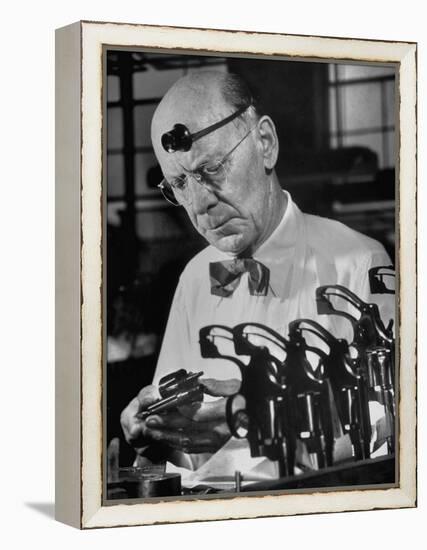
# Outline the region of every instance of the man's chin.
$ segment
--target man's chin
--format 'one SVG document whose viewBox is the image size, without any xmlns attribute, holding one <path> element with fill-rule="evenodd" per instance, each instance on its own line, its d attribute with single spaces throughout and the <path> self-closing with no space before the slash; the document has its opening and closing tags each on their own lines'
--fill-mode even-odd
<svg viewBox="0 0 427 550">
<path fill-rule="evenodd" d="M 208 238 L 208 242 L 213 246 L 225 253 L 235 256 L 243 252 L 248 246 L 241 235 L 237 234 L 233 234 L 216 238 Z"/>
</svg>

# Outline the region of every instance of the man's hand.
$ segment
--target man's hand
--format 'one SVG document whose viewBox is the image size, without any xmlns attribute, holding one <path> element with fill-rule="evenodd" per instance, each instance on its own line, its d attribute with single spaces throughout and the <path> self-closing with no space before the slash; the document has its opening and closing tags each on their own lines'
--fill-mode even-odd
<svg viewBox="0 0 427 550">
<path fill-rule="evenodd" d="M 150 385 L 143 388 L 133 400 L 128 405 L 122 412 L 120 420 L 126 440 L 130 445 L 136 448 L 146 447 L 150 442 L 150 437 L 147 430 L 146 421 L 138 418 L 138 415 L 150 405 L 158 401 L 160 397 L 157 387 L 153 385 Z"/>
<path fill-rule="evenodd" d="M 130 402 L 127 408 L 122 412 L 121 420 L 126 439 L 134 447 L 143 447 L 155 442 L 162 443 L 173 449 L 188 453 L 195 453 L 214 452 L 223 446 L 230 437 L 230 432 L 226 423 L 225 414 L 226 398 L 236 393 L 240 386 L 240 381 L 236 380 L 221 381 L 210 379 L 199 380 L 204 387 L 205 393 L 220 398 L 214 401 L 205 403 L 197 403 L 181 407 L 177 410 L 164 414 L 153 414 L 142 420 L 136 416 L 149 405 L 158 399 L 157 389 L 153 386 L 144 387 L 136 398 Z"/>
</svg>

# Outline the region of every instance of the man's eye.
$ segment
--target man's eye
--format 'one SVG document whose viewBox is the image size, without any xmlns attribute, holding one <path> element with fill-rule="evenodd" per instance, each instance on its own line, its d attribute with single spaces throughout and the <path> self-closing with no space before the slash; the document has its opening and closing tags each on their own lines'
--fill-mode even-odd
<svg viewBox="0 0 427 550">
<path fill-rule="evenodd" d="M 184 178 L 178 177 L 180 178 L 174 178 L 170 180 L 169 181 L 170 186 L 174 189 L 178 190 L 182 190 L 185 186 L 186 183 L 185 178 Z"/>
<path fill-rule="evenodd" d="M 218 174 L 222 171 L 222 167 L 221 163 L 217 163 L 217 164 L 205 166 L 203 168 L 203 173 L 209 176 L 213 176 Z"/>
</svg>

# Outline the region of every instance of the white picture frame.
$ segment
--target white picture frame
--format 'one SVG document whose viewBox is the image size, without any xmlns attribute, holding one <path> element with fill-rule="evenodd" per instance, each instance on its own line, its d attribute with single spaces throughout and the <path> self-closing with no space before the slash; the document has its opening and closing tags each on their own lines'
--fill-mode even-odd
<svg viewBox="0 0 427 550">
<path fill-rule="evenodd" d="M 56 44 L 56 282 L 56 518 L 79 528 L 86 528 L 244 518 L 370 509 L 411 507 L 416 505 L 416 168 L 416 108 L 417 102 L 416 79 L 417 47 L 414 43 L 348 39 L 261 33 L 179 28 L 82 21 L 58 30 Z M 398 67 L 399 110 L 398 193 L 398 252 L 399 256 L 398 285 L 399 327 L 399 441 L 398 450 L 399 480 L 398 487 L 242 497 L 228 498 L 226 508 L 221 498 L 175 500 L 103 505 L 103 427 L 102 408 L 104 344 L 103 263 L 103 49 L 105 45 L 113 47 L 140 47 L 168 50 L 275 56 L 298 60 L 332 60 L 393 63 Z"/>
</svg>

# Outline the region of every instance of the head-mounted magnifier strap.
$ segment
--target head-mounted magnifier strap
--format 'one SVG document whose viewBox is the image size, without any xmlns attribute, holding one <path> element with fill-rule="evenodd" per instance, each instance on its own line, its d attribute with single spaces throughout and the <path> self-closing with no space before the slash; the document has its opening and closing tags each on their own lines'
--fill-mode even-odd
<svg viewBox="0 0 427 550">
<path fill-rule="evenodd" d="M 163 134 L 161 140 L 163 148 L 170 153 L 178 151 L 187 151 L 191 149 L 193 143 L 201 138 L 218 129 L 224 126 L 242 114 L 248 109 L 250 105 L 247 105 L 242 107 L 227 117 L 208 127 L 193 134 L 191 134 L 187 127 L 182 124 L 175 124 L 172 130 Z"/>
</svg>

